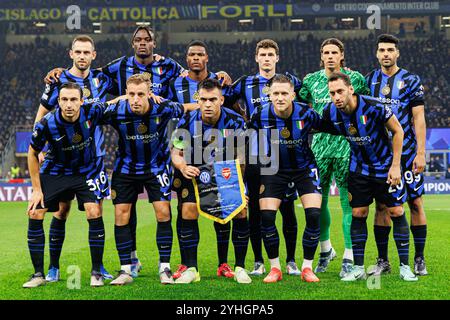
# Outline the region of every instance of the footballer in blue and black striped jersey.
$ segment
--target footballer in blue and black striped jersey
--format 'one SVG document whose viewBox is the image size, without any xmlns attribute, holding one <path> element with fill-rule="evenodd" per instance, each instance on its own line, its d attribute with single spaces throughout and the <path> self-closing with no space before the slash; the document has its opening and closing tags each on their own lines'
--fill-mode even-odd
<svg viewBox="0 0 450 320">
<path fill-rule="evenodd" d="M 181 117 L 184 111 L 183 105 L 166 100 L 159 104 L 155 104 L 150 99 L 150 110 L 144 115 L 134 113 L 128 100 L 120 100 L 115 104 L 111 104 L 107 109 L 104 115 L 104 123 L 112 125 L 118 133 L 119 137 L 117 156 L 115 162 L 114 171 L 124 174 L 137 175 L 157 175 L 166 170 L 166 166 L 170 161 L 170 154 L 168 144 L 165 138 L 168 121 L 173 117 Z"/>
<path fill-rule="evenodd" d="M 243 103 L 245 113 L 248 118 L 252 115 L 255 109 L 257 109 L 270 102 L 269 95 L 268 96 L 270 82 L 275 75 L 268 79 L 259 73 L 252 76 L 244 76 L 235 81 L 232 86 L 226 89 L 225 95 L 225 106 L 229 107 L 233 106 L 235 102 L 240 101 Z M 301 80 L 295 76 L 287 72 L 284 74 L 289 77 L 294 84 L 295 90 L 298 93 L 301 87 Z"/>
<path fill-rule="evenodd" d="M 354 281 L 365 278 L 364 260 L 367 237 L 367 217 L 369 213 L 369 207 L 375 198 L 379 205 L 385 206 L 394 224 L 394 236 L 396 241 L 400 263 L 400 273 L 403 277 L 402 270 L 407 269 L 413 278 L 417 279 L 409 270 L 409 230 L 402 205 L 406 200 L 406 190 L 401 170 L 401 157 L 403 141 L 403 131 L 400 124 L 389 106 L 380 102 L 374 97 L 355 95 L 349 77 L 341 72 L 335 72 L 330 76 L 328 85 L 332 103 L 327 104 L 323 111 L 323 130 L 332 133 L 342 135 L 349 141 L 351 152 L 348 185 L 349 198 L 352 209 L 352 218 L 351 233 L 354 263 L 354 268 L 343 277 L 341 281 Z M 392 135 L 391 139 L 388 130 Z"/>
<path fill-rule="evenodd" d="M 178 63 L 170 58 L 163 58 L 159 61 L 154 61 L 146 65 L 139 63 L 133 55 L 129 57 L 125 56 L 113 61 L 101 69 L 103 72 L 112 78 L 117 80 L 118 87 L 120 95 L 124 95 L 126 88 L 126 82 L 129 77 L 135 74 L 147 73 L 150 78 L 152 83 L 152 92 L 156 95 L 165 97 L 167 94 L 170 80 L 180 75 L 183 69 Z"/>
<path fill-rule="evenodd" d="M 398 66 L 396 61 L 400 58 L 399 41 L 395 36 L 383 34 L 378 37 L 376 54 L 380 67 L 374 70 L 365 77 L 371 91 L 371 95 L 377 98 L 380 102 L 390 105 L 394 113 L 398 119 L 404 131 L 404 137 L 402 157 L 401 161 L 403 177 L 404 177 L 408 203 L 411 213 L 411 231 L 415 240 L 415 273 L 422 276 L 427 274 L 423 253 L 426 240 L 427 229 L 425 211 L 421 197 L 425 193 L 423 172 L 426 166 L 425 153 L 426 128 L 424 98 L 424 89 L 419 76 Z M 389 268 L 388 255 L 388 247 L 390 228 L 390 221 L 382 207 L 377 206 L 374 231 L 378 249 L 377 272 L 383 272 Z M 405 276 L 406 279 L 412 278 L 414 282 L 417 277 Z"/>
<path fill-rule="evenodd" d="M 413 108 L 424 105 L 424 90 L 420 78 L 416 75 L 400 67 L 397 72 L 391 76 L 384 74 L 381 69 L 376 69 L 366 76 L 367 83 L 370 88 L 372 96 L 377 98 L 383 104 L 389 105 L 401 124 L 404 131 L 404 139 L 402 157 L 402 166 L 404 177 L 407 183 L 408 199 L 413 199 L 419 197 L 424 193 L 423 178 L 423 174 L 414 174 L 413 162 L 417 154 L 417 143 L 413 121 Z"/>
<path fill-rule="evenodd" d="M 102 103 L 106 102 L 108 94 L 117 95 L 118 92 L 116 83 L 109 77 L 100 71 L 96 70 L 90 70 L 89 75 L 85 78 L 81 78 L 71 74 L 69 70 L 64 70 L 60 76 L 59 81 L 51 84 L 47 84 L 44 92 L 39 103 L 48 110 L 52 110 L 58 106 L 58 96 L 59 88 L 65 83 L 71 82 L 76 83 L 82 88 L 84 104 Z M 100 126 L 96 127 L 97 132 L 96 137 L 96 144 L 98 148 L 97 156 L 105 156 L 104 141 L 104 137 L 103 132 Z"/>
</svg>

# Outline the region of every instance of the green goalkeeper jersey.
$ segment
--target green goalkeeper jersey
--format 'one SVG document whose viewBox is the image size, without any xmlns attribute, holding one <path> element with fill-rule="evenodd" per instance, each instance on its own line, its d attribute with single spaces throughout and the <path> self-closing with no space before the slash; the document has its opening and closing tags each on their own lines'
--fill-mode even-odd
<svg viewBox="0 0 450 320">
<path fill-rule="evenodd" d="M 326 104 L 331 102 L 331 98 L 329 94 L 328 85 L 328 78 L 324 69 L 313 73 L 307 74 L 303 80 L 302 86 L 299 92 L 301 99 L 311 104 L 315 111 L 322 115 L 323 110 Z M 336 136 L 324 133 L 316 133 L 313 138 L 312 145 L 312 150 L 316 158 L 347 158 L 350 154 L 350 148 L 349 144 L 343 136 Z M 363 75 L 356 71 L 348 71 L 341 68 L 340 71 L 348 75 L 356 93 L 365 95 L 370 93 L 370 92 Z"/>
</svg>

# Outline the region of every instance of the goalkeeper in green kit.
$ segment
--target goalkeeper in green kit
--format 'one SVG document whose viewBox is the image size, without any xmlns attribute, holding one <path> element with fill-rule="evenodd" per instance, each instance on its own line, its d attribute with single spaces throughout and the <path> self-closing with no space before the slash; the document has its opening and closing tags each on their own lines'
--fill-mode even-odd
<svg viewBox="0 0 450 320">
<path fill-rule="evenodd" d="M 320 256 L 318 264 L 314 271 L 318 273 L 326 271 L 330 261 L 336 257 L 336 253 L 330 242 L 330 231 L 331 217 L 328 205 L 329 191 L 333 176 L 339 190 L 341 207 L 343 211 L 343 219 L 342 223 L 345 245 L 340 278 L 350 271 L 353 265 L 353 256 L 350 230 L 352 218 L 352 211 L 349 203 L 347 183 L 350 155 L 350 149 L 349 144 L 344 137 L 322 133 L 318 133 L 313 136 L 312 149 L 318 166 L 322 190 L 322 197 L 320 227 Z M 358 72 L 344 69 L 344 44 L 336 38 L 330 38 L 323 41 L 320 48 L 321 56 L 320 64 L 323 69 L 305 76 L 300 92 L 300 97 L 305 101 L 311 104 L 314 110 L 321 114 L 326 104 L 331 102 L 328 87 L 328 76 L 335 71 L 341 71 L 349 76 L 356 94 L 370 94 L 364 76 Z"/>
</svg>

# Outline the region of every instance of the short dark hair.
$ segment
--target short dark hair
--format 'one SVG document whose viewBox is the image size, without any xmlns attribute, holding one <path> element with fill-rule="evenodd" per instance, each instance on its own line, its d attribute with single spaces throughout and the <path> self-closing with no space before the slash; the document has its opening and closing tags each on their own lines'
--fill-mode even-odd
<svg viewBox="0 0 450 320">
<path fill-rule="evenodd" d="M 143 25 L 139 25 L 135 30 L 132 36 L 131 41 L 133 43 L 137 33 L 141 30 L 145 30 L 149 35 L 152 40 L 155 40 L 155 37 L 153 29 L 149 26 Z"/>
<path fill-rule="evenodd" d="M 281 74 L 277 74 L 270 80 L 269 81 L 267 85 L 270 87 L 275 83 L 288 83 L 292 86 L 290 87 L 294 87 L 294 85 L 290 78 L 288 76 Z"/>
<path fill-rule="evenodd" d="M 95 48 L 94 41 L 90 36 L 86 35 L 79 35 L 75 37 L 72 42 L 72 48 L 74 44 L 74 43 L 78 41 L 81 42 L 90 42 L 94 51 L 95 51 Z"/>
<path fill-rule="evenodd" d="M 222 86 L 218 80 L 216 79 L 210 78 L 206 78 L 208 79 L 205 79 L 198 84 L 198 91 L 201 89 L 209 90 L 213 90 L 215 88 L 219 89 L 220 91 L 222 90 Z"/>
<path fill-rule="evenodd" d="M 343 80 L 343 82 L 347 85 L 345 86 L 350 86 L 351 84 L 350 77 L 347 75 L 341 72 L 333 72 L 328 79 L 328 83 L 339 80 L 339 79 Z"/>
<path fill-rule="evenodd" d="M 260 41 L 259 41 L 256 46 L 256 50 L 255 55 L 258 55 L 259 49 L 263 48 L 266 49 L 271 48 L 275 49 L 276 53 L 276 55 L 279 55 L 279 49 L 278 45 L 274 40 L 270 39 L 264 39 Z"/>
<path fill-rule="evenodd" d="M 74 89 L 78 90 L 80 95 L 80 99 L 82 99 L 83 95 L 82 89 L 81 88 L 77 83 L 73 82 L 68 82 L 61 85 L 58 90 L 58 96 L 62 90 L 65 89 Z"/>
<path fill-rule="evenodd" d="M 338 47 L 342 54 L 345 50 L 343 42 L 336 38 L 328 38 L 323 41 L 320 48 L 320 53 L 322 54 L 324 46 L 329 45 L 334 45 Z M 341 67 L 344 67 L 345 65 L 345 56 L 344 59 L 341 60 Z M 322 60 L 320 62 L 320 67 L 324 67 L 324 64 Z"/>
<path fill-rule="evenodd" d="M 389 34 L 382 34 L 378 36 L 377 41 L 377 49 L 379 43 L 391 43 L 395 44 L 395 46 L 398 50 L 399 39 L 393 35 Z"/>
<path fill-rule="evenodd" d="M 199 46 L 204 48 L 206 53 L 208 54 L 208 48 L 205 42 L 204 42 L 200 40 L 194 40 L 189 43 L 186 48 L 186 55 L 188 52 L 189 48 L 195 46 Z"/>
</svg>

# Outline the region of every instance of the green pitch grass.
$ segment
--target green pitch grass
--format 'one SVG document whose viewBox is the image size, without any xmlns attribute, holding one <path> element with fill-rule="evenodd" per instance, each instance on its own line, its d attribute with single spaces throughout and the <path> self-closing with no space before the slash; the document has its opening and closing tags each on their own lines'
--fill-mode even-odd
<svg viewBox="0 0 450 320">
<path fill-rule="evenodd" d="M 114 287 L 107 285 L 101 288 L 93 288 L 89 287 L 90 271 L 90 257 L 87 237 L 88 227 L 84 214 L 74 210 L 69 218 L 66 228 L 66 236 L 61 259 L 62 281 L 34 289 L 22 289 L 22 285 L 33 272 L 26 241 L 27 228 L 26 203 L 0 203 L 0 209 L 2 221 L 0 228 L 0 299 L 121 299 L 166 299 L 170 300 L 203 299 L 240 299 L 244 300 L 301 299 L 450 299 L 450 236 L 450 196 L 425 196 L 425 202 L 428 219 L 428 236 L 425 253 L 429 276 L 421 277 L 417 283 L 405 283 L 398 277 L 398 258 L 392 238 L 389 247 L 389 254 L 393 269 L 392 274 L 382 277 L 379 284 L 373 283 L 374 289 L 368 289 L 367 282 L 342 283 L 338 277 L 343 249 L 343 239 L 341 227 L 341 216 L 337 197 L 331 197 L 330 204 L 333 213 L 331 235 L 332 243 L 338 254 L 338 258 L 331 263 L 327 273 L 319 275 L 321 283 L 303 283 L 299 277 L 284 275 L 283 280 L 275 284 L 264 284 L 261 278 L 253 278 L 251 285 L 239 285 L 231 279 L 218 278 L 215 273 L 217 266 L 216 243 L 213 222 L 202 217 L 200 219 L 199 267 L 201 275 L 201 282 L 190 285 L 164 286 L 160 284 L 157 272 L 158 255 L 155 240 L 155 220 L 152 206 L 144 201 L 138 203 L 138 254 L 143 264 L 143 270 L 133 284 L 123 287 Z M 110 201 L 105 201 L 104 216 L 106 232 L 104 263 L 107 269 L 112 273 L 119 269 L 119 263 L 115 246 L 113 230 L 113 207 Z M 369 238 L 366 249 L 366 267 L 376 260 L 376 248 L 372 231 L 373 207 L 369 219 Z M 296 259 L 301 266 L 302 256 L 301 238 L 304 226 L 304 209 L 296 206 L 299 229 Z M 81 287 L 77 289 L 68 289 L 68 281 L 73 278 L 73 272 L 67 273 L 68 266 L 78 266 L 81 272 Z M 172 269 L 176 268 L 179 261 L 178 243 L 175 235 L 172 259 Z M 46 246 L 45 266 L 49 263 L 48 252 L 48 233 L 51 217 L 49 213 L 45 220 Z M 250 245 L 247 257 L 247 269 L 251 269 L 253 262 L 253 255 Z M 281 243 L 280 261 L 284 261 L 285 255 L 284 239 Z M 234 261 L 234 254 L 230 240 L 229 261 L 231 265 Z M 281 219 L 278 213 L 278 230 L 281 230 Z M 411 240 L 411 252 L 413 256 L 413 244 Z"/>
</svg>

